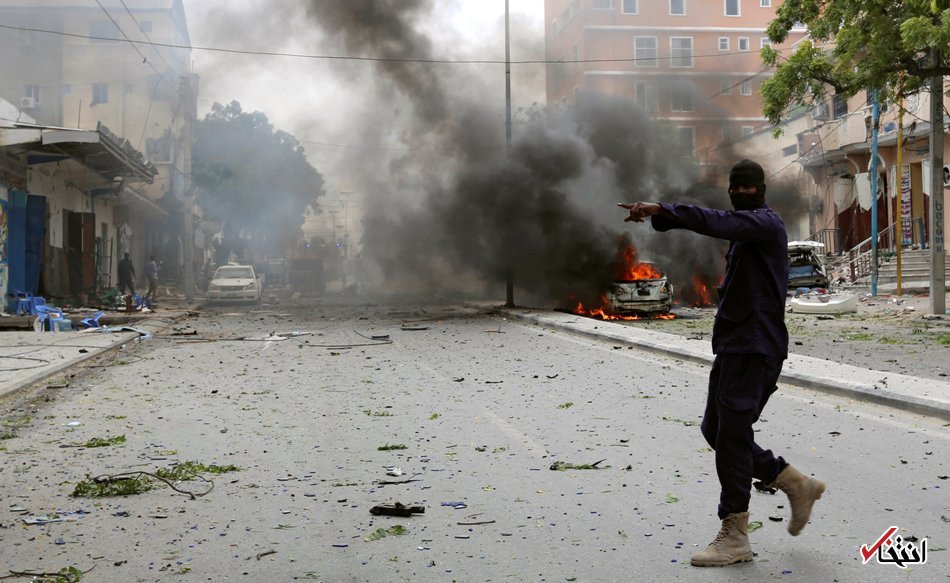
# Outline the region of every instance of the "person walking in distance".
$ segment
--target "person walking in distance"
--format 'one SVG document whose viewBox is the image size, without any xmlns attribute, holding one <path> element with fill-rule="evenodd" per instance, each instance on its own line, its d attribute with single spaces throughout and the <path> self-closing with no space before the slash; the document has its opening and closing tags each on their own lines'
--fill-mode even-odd
<svg viewBox="0 0 950 583">
<path fill-rule="evenodd" d="M 145 297 L 154 302 L 157 292 L 157 286 L 158 282 L 157 278 L 159 270 L 159 267 L 154 255 L 151 255 L 148 262 L 146 263 L 145 270 L 148 281 L 148 290 Z"/>
<path fill-rule="evenodd" d="M 729 196 L 735 211 L 724 211 L 689 205 L 646 202 L 618 203 L 629 212 L 624 221 L 640 222 L 649 217 L 655 231 L 682 229 L 729 241 L 726 270 L 719 292 L 719 304 L 713 327 L 712 346 L 715 356 L 709 379 L 707 399 L 701 428 L 703 436 L 715 452 L 715 464 L 721 490 L 717 514 L 723 525 L 711 544 L 691 557 L 692 566 L 721 566 L 753 560 L 747 530 L 753 477 L 787 494 L 791 510 L 788 532 L 797 537 L 809 520 L 814 503 L 822 496 L 826 485 L 818 479 L 804 475 L 779 456 L 757 445 L 752 428 L 775 389 L 788 349 L 788 333 L 783 319 L 789 268 L 786 229 L 780 216 L 765 203 L 765 174 L 760 164 L 744 159 L 733 166 L 729 175 Z"/>
<path fill-rule="evenodd" d="M 134 295 L 135 291 L 134 283 L 135 273 L 134 266 L 130 257 L 129 253 L 124 253 L 123 259 L 119 261 L 117 268 L 118 272 L 118 288 L 120 293 L 124 294 L 127 288 L 129 294 Z"/>
</svg>

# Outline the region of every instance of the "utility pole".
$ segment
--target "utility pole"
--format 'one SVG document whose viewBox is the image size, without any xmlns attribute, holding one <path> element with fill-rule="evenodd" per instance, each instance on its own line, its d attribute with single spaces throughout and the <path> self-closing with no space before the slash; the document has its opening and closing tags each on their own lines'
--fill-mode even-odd
<svg viewBox="0 0 950 583">
<path fill-rule="evenodd" d="M 878 93 L 876 89 L 873 94 L 872 135 L 871 188 L 871 297 L 877 297 L 878 275 L 878 203 L 877 198 L 878 176 L 878 140 L 879 118 Z"/>
<path fill-rule="evenodd" d="M 934 75 L 931 79 L 931 106 L 930 110 L 931 128 L 930 150 L 931 176 L 929 245 L 931 254 L 930 286 L 931 314 L 942 315 L 946 313 L 946 287 L 944 233 L 945 218 L 943 204 L 943 157 L 944 144 L 943 101 L 943 75 Z M 932 48 L 935 68 L 939 66 L 941 54 L 939 50 Z"/>
<path fill-rule="evenodd" d="M 512 133 L 511 108 L 511 78 L 510 45 L 509 4 L 509 0 L 505 0 L 505 42 L 506 64 L 506 151 L 510 156 Z M 511 249 L 506 249 L 506 298 L 505 307 L 515 307 L 513 291 L 514 289 L 514 278 L 513 267 L 511 263 Z M 510 234 L 508 243 L 510 244 Z"/>
</svg>

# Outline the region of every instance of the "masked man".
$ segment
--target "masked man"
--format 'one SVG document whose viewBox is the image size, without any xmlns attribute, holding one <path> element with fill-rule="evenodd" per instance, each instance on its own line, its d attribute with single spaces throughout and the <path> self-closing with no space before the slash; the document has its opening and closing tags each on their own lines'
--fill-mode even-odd
<svg viewBox="0 0 950 583">
<path fill-rule="evenodd" d="M 689 205 L 643 202 L 619 204 L 629 213 L 625 221 L 641 222 L 649 216 L 654 230 L 686 229 L 704 235 L 729 241 L 726 270 L 719 292 L 719 305 L 713 328 L 712 345 L 715 358 L 710 375 L 706 407 L 702 423 L 703 436 L 715 452 L 716 469 L 721 488 L 718 515 L 723 524 L 711 545 L 690 557 L 693 566 L 721 566 L 753 560 L 747 533 L 752 482 L 756 478 L 788 494 L 792 514 L 787 530 L 794 536 L 799 534 L 809 520 L 813 505 L 825 490 L 824 482 L 804 475 L 754 441 L 753 427 L 774 390 L 788 351 L 788 333 L 783 319 L 789 268 L 786 229 L 780 216 L 765 204 L 765 176 L 761 165 L 747 159 L 734 164 L 729 175 L 729 195 L 735 211 L 723 211 Z"/>
</svg>

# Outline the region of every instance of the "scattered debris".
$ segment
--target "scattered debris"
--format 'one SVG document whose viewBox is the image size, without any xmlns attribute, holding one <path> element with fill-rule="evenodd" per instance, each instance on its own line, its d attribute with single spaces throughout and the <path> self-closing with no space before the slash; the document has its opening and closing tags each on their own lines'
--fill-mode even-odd
<svg viewBox="0 0 950 583">
<path fill-rule="evenodd" d="M 391 535 L 396 536 L 404 535 L 408 532 L 406 528 L 400 525 L 394 525 L 388 529 L 380 528 L 376 530 L 366 537 L 364 539 L 365 542 L 369 542 L 381 539 Z"/>
<path fill-rule="evenodd" d="M 747 530 L 750 533 L 761 528 L 762 528 L 763 524 L 761 521 L 752 521 L 748 523 Z"/>
<path fill-rule="evenodd" d="M 277 553 L 277 551 L 273 549 L 266 551 L 257 554 L 255 559 L 259 561 L 262 557 L 263 557 Z"/>
<path fill-rule="evenodd" d="M 420 505 L 407 506 L 397 501 L 378 504 L 370 509 L 370 513 L 374 515 L 380 515 L 406 517 L 416 514 L 420 514 L 425 513 L 425 507 Z"/>
<path fill-rule="evenodd" d="M 559 409 L 566 409 L 570 408 L 574 406 L 574 402 L 567 402 L 560 404 L 556 407 Z"/>
<path fill-rule="evenodd" d="M 59 448 L 92 448 L 107 447 L 125 443 L 126 439 L 125 434 L 109 438 L 93 438 L 84 443 L 65 444 L 61 444 Z"/>
<path fill-rule="evenodd" d="M 380 446 L 376 449 L 379 451 L 404 450 L 408 447 L 404 444 L 388 444 L 388 443 L 383 446 Z"/>
<path fill-rule="evenodd" d="M 774 495 L 778 489 L 770 487 L 762 481 L 757 481 L 753 483 L 753 485 L 757 491 L 764 492 Z"/>
<path fill-rule="evenodd" d="M 576 464 L 559 461 L 552 463 L 549 469 L 555 471 L 578 470 L 582 470 L 603 469 L 596 467 L 601 463 L 607 459 L 605 458 L 591 464 Z M 603 466 L 607 468 L 611 466 Z"/>
<path fill-rule="evenodd" d="M 94 569 L 95 565 L 89 569 L 83 572 L 75 567 L 65 567 L 56 572 L 15 571 L 10 569 L 10 575 L 1 578 L 14 577 L 32 577 L 34 582 L 41 583 L 78 583 L 82 580 L 84 575 Z"/>
</svg>

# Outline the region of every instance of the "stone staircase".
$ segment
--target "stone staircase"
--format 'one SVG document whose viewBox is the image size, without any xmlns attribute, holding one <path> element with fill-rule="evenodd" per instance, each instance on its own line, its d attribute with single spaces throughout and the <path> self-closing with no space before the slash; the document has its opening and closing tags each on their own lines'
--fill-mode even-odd
<svg viewBox="0 0 950 583">
<path fill-rule="evenodd" d="M 903 249 L 901 256 L 901 276 L 902 292 L 907 293 L 928 293 L 930 284 L 930 268 L 931 258 L 929 249 Z M 878 269 L 878 293 L 895 293 L 897 284 L 897 259 L 896 254 L 885 250 L 881 256 L 881 262 Z M 950 253 L 945 253 L 945 277 L 950 279 Z M 872 279 L 868 276 L 860 279 L 853 284 L 859 286 L 870 286 Z M 950 289 L 950 281 L 946 281 L 947 289 Z"/>
</svg>

